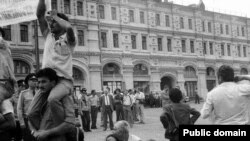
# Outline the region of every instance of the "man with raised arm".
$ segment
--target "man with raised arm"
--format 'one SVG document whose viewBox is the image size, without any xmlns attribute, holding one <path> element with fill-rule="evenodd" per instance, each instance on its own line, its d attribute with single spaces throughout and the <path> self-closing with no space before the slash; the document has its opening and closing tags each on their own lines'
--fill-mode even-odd
<svg viewBox="0 0 250 141">
<path fill-rule="evenodd" d="M 41 31 L 45 39 L 45 43 L 42 64 L 42 68 L 50 68 L 56 71 L 59 78 L 58 82 L 53 89 L 52 89 L 48 98 L 48 102 L 50 103 L 50 107 L 53 112 L 52 115 L 54 117 L 60 115 L 57 109 L 60 108 L 60 100 L 67 95 L 73 94 L 73 80 L 72 75 L 73 77 L 72 66 L 72 56 L 74 48 L 76 44 L 76 41 L 73 29 L 71 25 L 67 16 L 61 13 L 57 13 L 56 11 L 52 11 L 46 12 L 45 0 L 39 0 L 37 11 L 37 15 Z M 73 104 L 72 107 L 73 109 Z"/>
</svg>

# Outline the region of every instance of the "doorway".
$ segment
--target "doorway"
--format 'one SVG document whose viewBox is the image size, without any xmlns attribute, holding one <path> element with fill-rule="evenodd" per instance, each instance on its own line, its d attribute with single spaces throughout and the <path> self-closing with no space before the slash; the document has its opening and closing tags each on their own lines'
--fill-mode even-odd
<svg viewBox="0 0 250 141">
<path fill-rule="evenodd" d="M 169 76 L 165 76 L 161 78 L 161 81 L 160 86 L 161 90 L 165 90 L 164 89 L 167 85 L 169 89 L 173 88 L 173 78 Z"/>
</svg>

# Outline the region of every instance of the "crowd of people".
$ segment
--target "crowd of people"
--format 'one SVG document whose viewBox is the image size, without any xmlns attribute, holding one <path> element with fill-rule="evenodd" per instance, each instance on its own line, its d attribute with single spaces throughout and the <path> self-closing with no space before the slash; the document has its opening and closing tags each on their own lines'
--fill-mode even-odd
<svg viewBox="0 0 250 141">
<path fill-rule="evenodd" d="M 157 108 L 162 107 L 162 102 L 161 93 L 157 92 L 151 92 L 151 93 L 145 96 L 145 106 L 148 106 L 152 108 Z"/>
<path fill-rule="evenodd" d="M 117 88 L 112 94 L 109 87 L 106 87 L 101 95 L 97 95 L 96 91 L 92 90 L 90 94 L 87 94 L 87 89 L 83 87 L 80 91 L 80 96 L 74 95 L 75 107 L 75 115 L 80 115 L 83 128 L 85 132 L 91 132 L 91 129 L 97 129 L 96 123 L 97 121 L 97 114 L 99 110 L 101 114 L 100 118 L 102 126 L 104 131 L 108 130 L 107 129 L 107 123 L 109 122 L 110 131 L 114 129 L 113 112 L 114 110 L 116 114 L 116 122 L 119 121 L 124 120 L 128 122 L 132 129 L 134 123 L 145 124 L 144 117 L 144 105 L 145 97 L 144 93 L 139 90 L 124 90 L 122 93 L 121 90 Z"/>
</svg>

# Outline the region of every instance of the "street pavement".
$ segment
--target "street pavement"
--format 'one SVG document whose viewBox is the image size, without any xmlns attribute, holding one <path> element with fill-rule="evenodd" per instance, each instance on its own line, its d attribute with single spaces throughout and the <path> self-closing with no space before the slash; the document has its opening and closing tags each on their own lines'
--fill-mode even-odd
<svg viewBox="0 0 250 141">
<path fill-rule="evenodd" d="M 130 134 L 136 135 L 142 139 L 142 141 L 148 141 L 149 139 L 153 139 L 156 141 L 166 141 L 168 140 L 164 138 L 164 133 L 165 131 L 159 119 L 160 116 L 162 112 L 162 108 L 145 108 L 145 124 L 141 124 L 135 123 L 133 127 L 134 128 L 130 128 Z M 91 131 L 93 132 L 86 132 L 85 135 L 85 141 L 105 141 L 105 137 L 111 133 L 112 132 L 109 128 L 107 131 L 103 131 L 103 129 L 104 128 L 100 127 L 100 113 L 98 113 L 98 118 L 97 125 L 98 129 L 94 130 Z M 191 107 L 196 108 L 199 112 L 202 107 L 203 103 L 198 104 L 194 104 L 194 102 L 192 101 L 187 103 L 190 104 Z M 209 124 L 209 122 L 210 121 L 199 118 L 196 123 L 197 124 Z M 116 119 L 115 114 L 115 112 L 113 112 L 113 120 Z"/>
</svg>

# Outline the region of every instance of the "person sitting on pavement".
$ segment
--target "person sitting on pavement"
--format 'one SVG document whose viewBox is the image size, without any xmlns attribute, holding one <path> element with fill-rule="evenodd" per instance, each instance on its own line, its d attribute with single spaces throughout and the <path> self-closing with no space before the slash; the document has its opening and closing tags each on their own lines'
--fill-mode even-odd
<svg viewBox="0 0 250 141">
<path fill-rule="evenodd" d="M 141 141 L 141 140 L 138 136 L 131 134 L 129 134 L 129 124 L 128 122 L 124 120 L 121 120 L 115 123 L 113 132 L 106 137 L 106 141 L 129 141 L 127 140 L 134 141 Z"/>
</svg>

